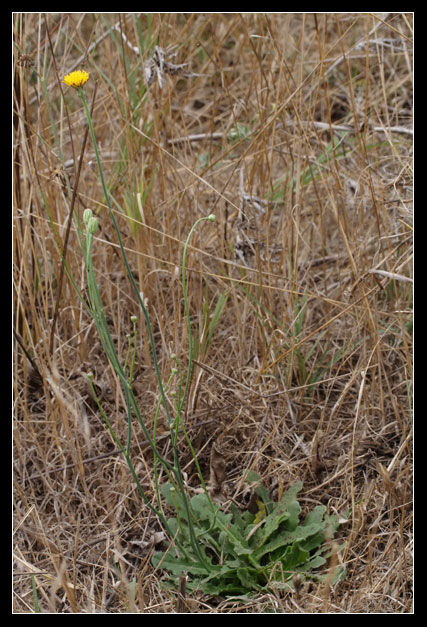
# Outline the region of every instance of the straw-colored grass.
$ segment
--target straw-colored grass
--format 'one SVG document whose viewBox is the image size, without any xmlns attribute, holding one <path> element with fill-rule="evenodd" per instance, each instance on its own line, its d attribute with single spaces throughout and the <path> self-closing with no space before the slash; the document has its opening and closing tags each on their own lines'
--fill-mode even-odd
<svg viewBox="0 0 427 627">
<path fill-rule="evenodd" d="M 103 352 L 96 331 L 72 284 L 85 293 L 85 269 L 75 221 L 88 206 L 100 217 L 101 228 L 92 247 L 94 268 L 117 352 L 125 361 L 132 315 L 137 315 L 139 340 L 134 387 L 146 425 L 151 428 L 159 396 L 144 320 L 124 269 L 102 191 L 91 142 L 88 136 L 73 205 L 73 190 L 86 129 L 84 111 L 75 91 L 58 82 L 71 71 L 83 67 L 91 74 L 85 90 L 90 104 L 97 84 L 92 116 L 106 179 L 132 270 L 150 312 L 162 377 L 168 379 L 174 352 L 184 366 L 189 352 L 180 270 L 184 242 L 195 219 L 214 212 L 217 222 L 198 229 L 191 242 L 187 264 L 190 314 L 199 347 L 186 414 L 186 426 L 207 481 L 212 445 L 225 456 L 227 494 L 245 508 L 244 471 L 255 469 L 275 496 L 297 479 L 304 481 L 299 503 L 310 509 L 319 503 L 347 520 L 339 530 L 348 577 L 335 586 L 307 585 L 297 593 L 269 593 L 244 604 L 222 598 L 186 598 L 185 611 L 204 613 L 410 613 L 412 607 L 412 14 L 397 14 L 17 14 L 13 18 L 14 54 L 13 246 L 14 332 L 14 566 L 13 611 L 64 613 L 177 612 L 177 595 L 162 587 L 162 573 L 150 564 L 161 526 L 142 503 L 123 457 L 118 455 L 91 393 L 87 374 L 92 371 L 99 398 L 115 429 L 125 439 L 127 419 L 118 381 Z M 133 455 L 143 488 L 155 498 L 152 454 L 135 426 Z M 199 487 L 192 457 L 183 437 L 180 451 L 190 493 Z M 224 293 L 227 297 L 208 342 L 205 322 Z M 166 431 L 167 423 L 160 413 L 158 431 Z"/>
</svg>

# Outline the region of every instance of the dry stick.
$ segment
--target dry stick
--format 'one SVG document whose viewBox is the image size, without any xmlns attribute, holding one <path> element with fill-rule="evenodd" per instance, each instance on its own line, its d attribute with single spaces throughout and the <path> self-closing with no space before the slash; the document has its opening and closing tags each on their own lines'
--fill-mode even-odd
<svg viewBox="0 0 427 627">
<path fill-rule="evenodd" d="M 77 171 L 73 191 L 64 242 L 62 254 L 62 262 L 59 280 L 58 289 L 51 331 L 49 350 L 51 357 L 53 354 L 55 330 L 59 311 L 59 306 L 61 295 L 65 270 L 65 263 L 68 244 L 74 210 L 75 203 L 83 160 L 84 153 L 86 146 L 89 131 L 89 127 L 87 124 L 82 145 L 81 153 L 79 158 Z M 97 88 L 97 83 L 95 83 L 91 109 L 91 115 L 93 112 Z"/>
<path fill-rule="evenodd" d="M 116 450 L 88 458 L 82 459 L 83 464 L 116 456 L 123 453 L 122 449 L 114 449 Z M 79 464 L 75 463 L 71 463 L 58 468 L 46 469 L 45 474 L 48 475 L 73 468 Z M 195 425 L 189 427 L 187 431 L 215 422 L 215 419 L 210 419 L 205 421 L 200 422 Z M 157 437 L 157 441 L 165 439 L 170 437 L 170 433 L 166 433 Z M 29 480 L 34 480 L 42 478 L 43 474 L 29 476 Z M 147 439 L 138 443 L 138 446 L 143 447 L 150 444 Z M 182 429 L 180 429 L 178 433 L 182 433 Z"/>
<path fill-rule="evenodd" d="M 185 602 L 186 594 L 186 588 L 187 576 L 184 575 L 179 577 L 179 589 L 178 593 L 176 609 L 177 613 L 184 613 L 187 607 Z"/>
<path fill-rule="evenodd" d="M 351 508 L 353 524 L 353 531 L 355 527 L 355 503 L 354 480 L 355 457 L 356 439 L 356 430 L 361 412 L 361 405 L 366 379 L 366 370 L 361 370 L 361 381 L 355 409 L 355 415 L 353 425 L 352 441 L 350 457 L 351 465 Z M 375 346 L 373 352 L 372 350 L 368 364 L 376 351 L 377 346 Z"/>
</svg>

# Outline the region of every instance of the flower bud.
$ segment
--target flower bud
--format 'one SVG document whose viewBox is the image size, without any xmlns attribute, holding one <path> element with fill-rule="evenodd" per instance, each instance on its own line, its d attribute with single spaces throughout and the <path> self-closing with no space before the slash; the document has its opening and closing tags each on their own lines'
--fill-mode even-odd
<svg viewBox="0 0 427 627">
<path fill-rule="evenodd" d="M 91 217 L 88 222 L 87 227 L 87 232 L 92 235 L 95 234 L 98 229 L 99 225 L 99 219 L 95 217 Z"/>
<path fill-rule="evenodd" d="M 90 219 L 93 215 L 92 209 L 88 208 L 84 210 L 83 215 L 83 220 L 85 225 L 87 226 Z"/>
</svg>

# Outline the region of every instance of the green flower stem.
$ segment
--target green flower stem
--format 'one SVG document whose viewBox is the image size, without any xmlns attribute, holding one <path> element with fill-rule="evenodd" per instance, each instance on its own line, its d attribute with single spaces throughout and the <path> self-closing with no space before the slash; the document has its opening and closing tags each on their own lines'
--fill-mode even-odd
<svg viewBox="0 0 427 627">
<path fill-rule="evenodd" d="M 85 90 L 79 87 L 78 91 L 84 107 L 97 162 L 101 183 L 108 208 L 118 240 L 127 273 L 143 312 L 148 331 L 154 366 L 162 400 L 169 425 L 173 424 L 164 390 L 160 373 L 152 330 L 148 312 L 143 302 L 129 265 L 116 219 L 113 212 L 109 193 L 106 186 L 96 139 L 88 104 L 86 98 Z M 107 355 L 112 362 L 124 384 L 125 389 L 130 387 L 128 382 L 117 359 L 114 356 L 114 351 L 106 349 Z M 181 490 L 184 491 L 184 485 L 180 466 L 177 462 L 177 454 L 176 447 L 174 447 L 174 466 L 173 471 Z M 139 409 L 132 394 L 130 397 L 131 403 L 136 413 L 138 420 L 143 427 L 144 432 L 154 451 L 154 444 L 140 416 Z M 104 349 L 112 338 L 106 338 L 102 328 L 100 334 Z M 102 307 L 99 297 L 96 311 L 101 311 Z M 158 459 L 163 460 L 162 456 L 158 453 Z M 102 325 L 105 329 L 106 325 Z"/>
<path fill-rule="evenodd" d="M 131 350 L 131 338 L 130 334 L 128 334 L 126 335 L 127 343 L 127 349 L 125 358 L 124 363 L 124 367 L 123 365 L 124 370 L 127 370 L 129 357 Z M 131 383 L 132 382 L 130 376 L 129 379 L 129 383 Z"/>
<path fill-rule="evenodd" d="M 209 214 L 211 215 L 199 218 L 193 225 L 189 233 L 184 246 L 182 265 L 182 280 L 184 300 L 184 306 L 186 315 L 187 323 L 189 347 L 189 361 L 187 371 L 187 376 L 185 388 L 182 400 L 182 405 L 184 404 L 189 391 L 191 381 L 193 354 L 194 349 L 193 346 L 193 339 L 190 314 L 189 309 L 186 276 L 186 269 L 187 251 L 192 234 L 199 223 L 206 220 L 213 222 L 216 218 L 214 214 Z"/>
<path fill-rule="evenodd" d="M 98 408 L 109 431 L 114 441 L 123 453 L 136 485 L 139 493 L 145 503 L 149 508 L 161 521 L 166 530 L 171 534 L 171 531 L 167 520 L 163 514 L 163 512 L 156 509 L 152 504 L 145 493 L 145 492 L 141 485 L 128 451 L 122 444 L 116 434 L 108 418 L 103 409 L 97 396 L 93 382 L 93 376 L 89 373 L 89 380 L 91 387 L 93 396 L 97 404 Z"/>
<path fill-rule="evenodd" d="M 135 364 L 136 360 L 137 342 L 138 335 L 137 332 L 137 323 L 136 325 L 137 320 L 136 316 L 131 316 L 131 320 L 133 327 L 134 344 L 130 369 L 129 378 L 129 383 L 132 384 L 133 380 Z"/>
<path fill-rule="evenodd" d="M 153 451 L 153 461 L 155 481 L 154 480 L 156 491 L 157 501 L 159 508 L 163 511 L 161 503 L 160 492 L 159 488 L 158 475 L 158 463 L 157 458 L 156 451 Z M 157 427 L 158 417 L 160 409 L 161 404 L 161 398 L 157 404 L 153 424 L 153 440 L 156 445 Z M 172 373 L 166 383 L 165 388 L 165 392 L 168 388 L 170 383 L 174 377 L 175 373 Z"/>
<path fill-rule="evenodd" d="M 114 228 L 116 232 L 120 248 L 126 269 L 128 275 L 143 313 L 148 329 L 150 345 L 152 353 L 154 367 L 158 381 L 161 397 L 169 424 L 171 424 L 172 420 L 165 394 L 158 364 L 156 350 L 149 317 L 148 312 L 144 304 L 133 276 L 128 263 L 121 236 L 116 219 L 113 212 L 109 193 L 106 186 L 96 139 L 88 104 L 86 98 L 85 90 L 79 87 L 78 91 L 82 101 L 88 122 L 91 137 L 94 149 L 102 187 Z"/>
<path fill-rule="evenodd" d="M 169 472 L 172 468 L 170 463 L 166 461 L 157 449 L 143 421 L 130 384 L 122 367 L 119 360 L 109 331 L 97 285 L 91 257 L 91 252 L 94 234 L 88 230 L 87 233 L 87 251 L 86 264 L 89 295 L 91 306 L 91 313 L 93 317 L 105 352 L 109 360 L 120 379 L 122 383 L 129 411 L 132 408 L 153 451 L 155 451 L 158 458 Z M 128 428 L 128 450 L 130 445 L 130 428 Z M 128 421 L 131 415 L 128 412 Z"/>
<path fill-rule="evenodd" d="M 178 432 L 178 428 L 181 427 L 185 438 L 191 452 L 202 486 L 210 501 L 211 502 L 198 461 L 190 439 L 181 420 L 181 413 L 188 396 L 191 380 L 194 348 L 190 314 L 188 300 L 188 294 L 186 276 L 186 267 L 188 246 L 193 233 L 199 223 L 206 220 L 212 222 L 216 220 L 215 214 L 211 214 L 200 218 L 193 224 L 188 235 L 184 246 L 182 262 L 182 283 L 183 289 L 184 305 L 187 322 L 189 348 L 188 351 L 188 361 L 186 381 L 184 391 L 179 397 L 177 420 L 176 421 L 176 437 Z M 215 507 L 211 503 L 211 508 Z"/>
</svg>

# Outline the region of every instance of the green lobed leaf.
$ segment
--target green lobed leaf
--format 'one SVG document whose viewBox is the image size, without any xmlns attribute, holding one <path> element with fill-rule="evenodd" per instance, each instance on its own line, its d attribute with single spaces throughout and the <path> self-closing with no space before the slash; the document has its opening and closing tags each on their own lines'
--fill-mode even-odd
<svg viewBox="0 0 427 627">
<path fill-rule="evenodd" d="M 159 566 L 169 571 L 175 575 L 180 575 L 189 573 L 193 575 L 204 576 L 208 575 L 210 571 L 205 568 L 204 566 L 197 562 L 191 561 L 184 557 L 175 556 L 170 552 L 155 552 L 152 558 L 152 562 L 155 567 Z M 214 568 L 213 564 L 211 568 Z"/>
<path fill-rule="evenodd" d="M 322 530 L 322 524 L 324 527 L 324 523 L 315 523 L 317 522 L 304 526 L 299 526 L 291 532 L 285 529 L 278 532 L 271 541 L 266 544 L 260 546 L 254 553 L 254 557 L 257 561 L 263 556 L 268 553 L 275 551 L 280 547 L 300 541 L 305 540 L 311 536 L 314 536 Z"/>
<path fill-rule="evenodd" d="M 282 522 L 286 521 L 286 527 L 291 530 L 296 528 L 298 524 L 299 516 L 301 509 L 296 499 L 296 495 L 302 488 L 302 482 L 299 481 L 289 488 L 278 503 L 274 507 L 270 514 L 264 519 L 264 523 L 254 535 L 254 545 L 258 551 L 264 545 L 274 532 L 278 529 Z"/>
<path fill-rule="evenodd" d="M 248 529 L 255 519 L 255 515 L 248 511 L 241 513 L 234 503 L 232 503 L 231 508 L 234 522 L 235 526 L 239 529 L 240 533 L 246 537 L 249 531 Z"/>
</svg>

